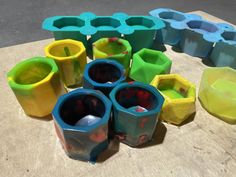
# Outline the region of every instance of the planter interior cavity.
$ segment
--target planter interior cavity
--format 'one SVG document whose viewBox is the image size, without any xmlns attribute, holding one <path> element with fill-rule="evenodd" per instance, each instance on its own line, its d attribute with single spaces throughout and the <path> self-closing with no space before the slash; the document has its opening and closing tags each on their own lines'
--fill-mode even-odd
<svg viewBox="0 0 236 177">
<path fill-rule="evenodd" d="M 100 17 L 98 18 L 97 18 L 93 20 L 91 20 L 91 25 L 95 27 L 109 27 L 116 28 L 120 26 L 121 24 L 119 21 L 113 18 L 107 17 Z"/>
<path fill-rule="evenodd" d="M 127 51 L 127 50 L 126 46 L 122 44 L 122 43 L 117 40 L 115 41 L 111 41 L 112 38 L 109 38 L 108 40 L 100 42 L 96 44 L 95 45 L 98 50 L 102 52 L 107 54 L 109 56 L 120 54 L 121 54 Z"/>
<path fill-rule="evenodd" d="M 176 99 L 185 98 L 187 97 L 188 89 L 187 87 L 180 83 L 175 79 L 166 79 L 164 80 L 160 80 L 158 85 L 157 88 L 157 89 L 161 91 L 161 93 L 170 98 L 171 99 Z"/>
<path fill-rule="evenodd" d="M 16 75 L 14 79 L 14 81 L 18 84 L 25 85 L 30 84 L 34 84 L 42 80 L 46 77 L 48 76 L 52 69 L 52 67 L 48 64 L 43 62 L 37 61 L 38 62 L 34 61 L 26 63 L 25 64 L 20 66 L 16 71 Z"/>
<path fill-rule="evenodd" d="M 140 26 L 142 27 L 151 28 L 155 25 L 153 21 L 149 19 L 142 17 L 130 17 L 130 18 L 126 20 L 126 24 L 130 26 L 135 26 L 140 27 Z"/>
<path fill-rule="evenodd" d="M 85 25 L 85 21 L 75 17 L 65 17 L 61 18 L 57 20 L 54 21 L 53 26 L 58 28 L 61 29 L 68 27 L 81 27 Z"/>
<path fill-rule="evenodd" d="M 118 91 L 117 90 L 116 96 L 115 98 L 119 105 L 126 109 L 127 109 L 130 111 L 139 113 L 140 112 L 145 112 L 150 111 L 155 108 L 156 108 L 158 104 L 158 100 L 156 98 L 152 93 L 147 90 L 143 88 L 137 87 L 129 87 L 127 88 L 123 88 Z"/>
<path fill-rule="evenodd" d="M 159 17 L 163 19 L 167 19 L 168 21 L 168 19 L 178 21 L 184 21 L 186 19 L 184 15 L 174 12 L 161 12 L 159 15 Z"/>
<path fill-rule="evenodd" d="M 77 54 L 81 51 L 81 48 L 79 46 L 72 43 L 59 43 L 61 44 L 53 45 L 49 50 L 49 54 L 56 57 L 66 57 L 73 56 Z"/>
<path fill-rule="evenodd" d="M 94 65 L 89 69 L 89 77 L 94 81 L 98 83 L 111 83 L 116 81 L 119 80 L 122 75 L 121 71 L 118 68 L 111 64 L 107 63 L 98 63 Z"/>
<path fill-rule="evenodd" d="M 139 55 L 144 62 L 151 64 L 157 65 L 161 65 L 167 62 L 165 61 L 167 60 L 162 59 L 164 58 L 159 55 L 152 53 L 144 52 L 140 52 Z"/>
<path fill-rule="evenodd" d="M 194 21 L 189 21 L 187 24 L 187 26 L 191 29 L 200 30 L 204 32 L 215 33 L 217 31 L 218 31 L 217 25 L 216 27 L 214 24 L 209 23 L 205 21 L 193 20 Z"/>
<path fill-rule="evenodd" d="M 105 111 L 105 106 L 103 102 L 101 100 L 94 96 L 90 95 L 79 95 L 75 97 L 70 97 L 66 100 L 64 102 L 61 107 L 60 115 L 63 121 L 67 124 L 73 126 L 78 126 L 76 125 L 85 126 L 89 126 L 99 122 L 104 115 L 106 110 Z"/>
<path fill-rule="evenodd" d="M 221 34 L 221 36 L 225 39 L 223 40 L 229 41 L 236 42 L 236 32 L 234 31 L 235 32 L 229 31 L 227 31 Z"/>
</svg>

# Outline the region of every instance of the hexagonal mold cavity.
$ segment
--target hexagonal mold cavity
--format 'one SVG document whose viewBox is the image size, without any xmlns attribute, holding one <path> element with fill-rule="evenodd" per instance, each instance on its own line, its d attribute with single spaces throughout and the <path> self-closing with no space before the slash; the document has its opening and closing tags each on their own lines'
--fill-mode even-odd
<svg viewBox="0 0 236 177">
<path fill-rule="evenodd" d="M 176 12 L 161 12 L 159 15 L 160 18 L 169 20 L 180 21 L 184 21 L 186 18 L 184 15 Z"/>
<path fill-rule="evenodd" d="M 75 17 L 63 17 L 54 21 L 53 26 L 59 28 L 57 29 L 62 29 L 68 27 L 81 27 L 85 25 L 85 21 Z"/>
<path fill-rule="evenodd" d="M 153 21 L 150 19 L 143 17 L 131 17 L 126 20 L 126 24 L 130 26 L 135 26 L 140 27 L 140 26 L 142 27 L 151 28 L 155 25 Z"/>
<path fill-rule="evenodd" d="M 98 17 L 98 18 L 91 20 L 91 25 L 95 27 L 109 27 L 116 28 L 120 26 L 121 25 L 119 21 L 119 20 L 109 17 Z"/>
<path fill-rule="evenodd" d="M 218 68 L 217 67 L 213 68 L 209 68 L 205 69 L 203 73 L 199 90 L 199 99 L 202 105 L 208 112 L 217 117 L 228 123 L 232 124 L 236 124 L 236 111 L 235 106 L 236 108 L 236 72 L 235 70 L 228 67 L 222 67 Z"/>
<path fill-rule="evenodd" d="M 236 32 L 234 31 L 226 31 L 221 34 L 221 36 L 225 39 L 223 40 L 229 41 L 236 42 Z"/>
<path fill-rule="evenodd" d="M 157 76 L 152 80 L 151 84 L 159 90 L 165 98 L 165 102 L 160 116 L 161 119 L 174 124 L 179 125 L 185 120 L 192 114 L 195 112 L 195 104 L 196 90 L 194 85 L 180 76 L 176 74 L 170 74 L 168 75 L 161 75 Z"/>
<path fill-rule="evenodd" d="M 211 23 L 205 21 L 197 20 L 192 20 L 188 22 L 187 21 L 187 26 L 191 29 L 197 30 L 205 32 L 214 33 L 219 30 L 217 26 Z"/>
<path fill-rule="evenodd" d="M 134 79 L 134 80 L 146 83 L 150 83 L 154 76 L 158 74 L 166 74 L 170 72 L 172 61 L 163 53 L 159 51 L 148 49 L 146 49 L 144 48 L 133 55 L 133 60 L 130 72 L 130 78 Z"/>
</svg>

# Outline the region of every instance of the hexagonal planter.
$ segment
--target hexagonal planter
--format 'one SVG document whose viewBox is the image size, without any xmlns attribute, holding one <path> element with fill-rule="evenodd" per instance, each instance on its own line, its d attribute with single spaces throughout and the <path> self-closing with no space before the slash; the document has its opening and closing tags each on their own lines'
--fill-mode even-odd
<svg viewBox="0 0 236 177">
<path fill-rule="evenodd" d="M 165 54 L 159 51 L 148 49 L 144 48 L 133 55 L 133 61 L 132 63 L 130 72 L 129 77 L 136 81 L 138 81 L 149 84 L 154 77 L 159 74 L 165 74 L 170 73 L 172 62 Z"/>
<path fill-rule="evenodd" d="M 114 88 L 109 95 L 111 100 L 113 104 L 114 112 L 114 128 L 115 132 L 119 135 L 123 135 L 122 137 L 122 141 L 130 146 L 134 147 L 145 143 L 151 140 L 152 136 L 157 124 L 158 120 L 158 116 L 161 110 L 164 100 L 163 96 L 153 87 L 149 85 L 138 82 L 133 82 L 131 83 L 123 83 Z"/>
<path fill-rule="evenodd" d="M 219 68 L 215 67 L 216 68 L 209 68 L 205 69 L 203 73 L 199 90 L 199 94 L 198 96 L 200 101 L 202 105 L 208 112 L 217 117 L 228 123 L 232 124 L 236 124 L 236 72 L 235 70 L 228 67 L 223 67 Z"/>
<path fill-rule="evenodd" d="M 101 59 L 99 60 L 95 60 L 86 65 L 86 67 L 84 73 L 84 77 L 83 88 L 99 90 L 103 92 L 107 96 L 113 88 L 117 85 L 118 85 L 126 79 L 125 74 L 125 70 L 123 66 L 114 60 L 107 60 Z"/>
<path fill-rule="evenodd" d="M 159 75 L 154 78 L 151 83 L 154 87 L 155 87 L 161 92 L 165 99 L 165 101 L 159 118 L 167 122 L 178 125 L 180 124 L 196 111 L 195 105 L 196 95 L 196 90 L 195 85 L 184 79 L 184 78 L 177 74 L 170 74 L 168 75 Z"/>
<path fill-rule="evenodd" d="M 65 151 L 70 158 L 86 161 L 94 161 L 97 157 L 103 150 L 107 148 L 108 144 L 107 133 L 108 135 L 108 122 L 110 117 L 111 111 L 111 103 L 108 98 L 101 93 L 94 90 L 84 89 L 78 89 L 64 95 L 59 98 L 57 103 L 53 111 L 52 115 L 53 115 L 56 132 Z"/>
<path fill-rule="evenodd" d="M 108 58 L 114 60 L 115 60 L 124 66 L 125 69 L 129 68 L 130 64 L 131 52 L 132 49 L 128 41 L 124 40 L 125 39 L 113 38 L 103 38 L 93 43 L 93 58 L 95 59 L 104 58 Z"/>
<path fill-rule="evenodd" d="M 66 92 L 60 80 L 58 68 L 56 64 L 52 59 L 41 57 L 36 57 L 25 60 L 19 63 L 7 73 L 8 83 L 15 95 L 18 101 L 27 115 L 38 117 L 42 117 L 46 116 L 50 114 L 59 96 Z"/>
<path fill-rule="evenodd" d="M 86 53 L 84 45 L 81 42 L 69 39 L 65 39 L 67 40 L 60 40 L 52 42 L 52 43 L 45 47 L 45 55 L 50 58 L 53 58 L 56 62 L 59 68 L 60 73 L 62 79 L 65 84 L 66 87 L 71 87 L 82 84 L 82 77 L 85 66 L 87 64 Z"/>
</svg>

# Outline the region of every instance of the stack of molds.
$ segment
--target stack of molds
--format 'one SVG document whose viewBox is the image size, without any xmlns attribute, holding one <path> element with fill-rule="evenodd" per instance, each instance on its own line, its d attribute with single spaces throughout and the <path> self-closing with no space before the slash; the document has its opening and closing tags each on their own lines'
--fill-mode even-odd
<svg viewBox="0 0 236 177">
<path fill-rule="evenodd" d="M 86 12 L 76 16 L 56 16 L 45 19 L 42 25 L 42 28 L 49 31 L 52 31 L 56 40 L 68 38 L 78 40 L 83 42 L 85 46 L 88 46 L 87 36 L 91 36 L 90 41 L 93 42 L 101 38 L 106 37 L 119 37 L 124 36 L 125 39 L 129 41 L 134 51 L 138 51 L 142 48 L 149 48 L 152 46 L 156 31 L 161 29 L 165 27 L 165 24 L 161 20 L 151 16 L 130 16 L 124 13 L 116 13 L 111 16 L 97 16 L 90 12 Z"/>
</svg>

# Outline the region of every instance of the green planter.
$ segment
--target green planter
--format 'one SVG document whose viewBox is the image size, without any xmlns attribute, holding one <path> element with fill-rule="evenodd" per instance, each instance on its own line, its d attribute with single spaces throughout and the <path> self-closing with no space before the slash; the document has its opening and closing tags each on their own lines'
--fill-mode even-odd
<svg viewBox="0 0 236 177">
<path fill-rule="evenodd" d="M 150 83 L 155 76 L 161 74 L 166 74 L 170 73 L 171 66 L 172 62 L 165 54 L 159 51 L 148 49 L 144 48 L 133 55 L 133 60 L 129 76 L 131 79 L 145 83 Z"/>
</svg>

